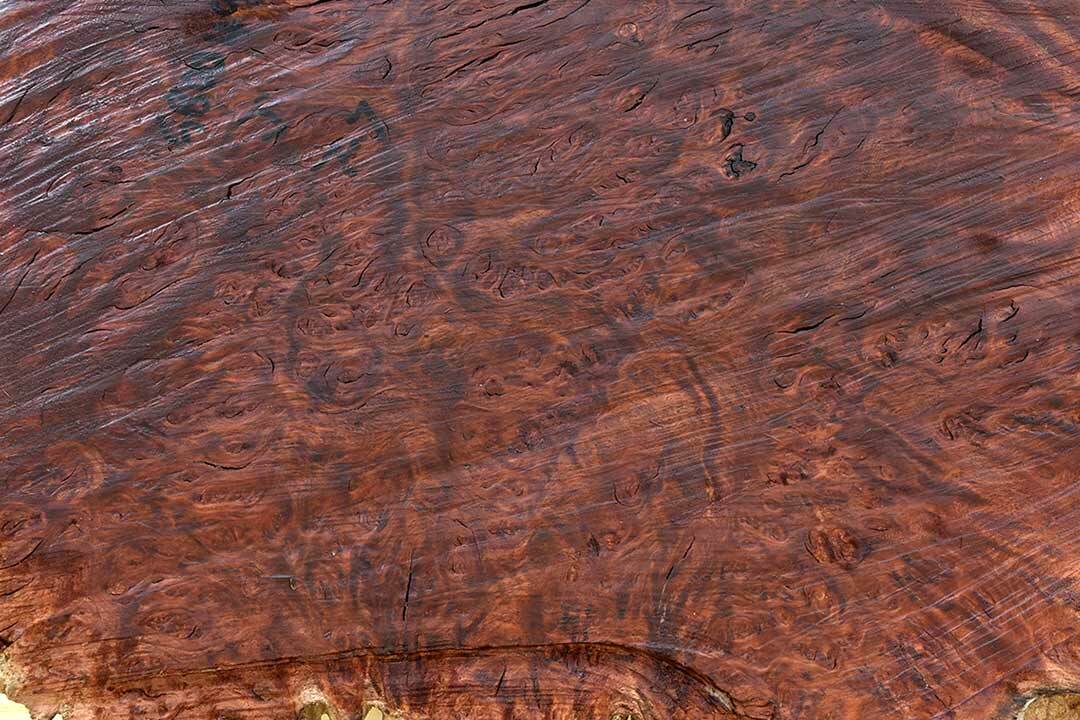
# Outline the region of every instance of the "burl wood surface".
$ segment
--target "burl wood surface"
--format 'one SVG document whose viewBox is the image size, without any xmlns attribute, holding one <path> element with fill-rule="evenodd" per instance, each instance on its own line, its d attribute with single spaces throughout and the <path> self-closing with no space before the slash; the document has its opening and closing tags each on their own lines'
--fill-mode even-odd
<svg viewBox="0 0 1080 720">
<path fill-rule="evenodd" d="M 39 717 L 90 718 L 361 718 L 373 705 L 404 718 L 726 718 L 837 720 L 1014 717 L 1031 698 L 1080 686 L 1078 465 L 1080 461 L 1080 7 L 1075 0 L 423 0 L 349 1 L 3 0 L 0 8 L 0 632 L 5 690 Z"/>
</svg>

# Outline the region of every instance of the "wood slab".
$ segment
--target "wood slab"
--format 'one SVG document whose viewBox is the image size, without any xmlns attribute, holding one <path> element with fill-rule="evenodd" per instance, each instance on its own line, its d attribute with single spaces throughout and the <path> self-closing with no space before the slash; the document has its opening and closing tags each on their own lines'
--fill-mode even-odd
<svg viewBox="0 0 1080 720">
<path fill-rule="evenodd" d="M 508 719 L 512 718 L 797 720 L 1075 718 L 1080 677 L 1080 278 L 1080 5 L 1072 0 L 0 0 L 0 688 L 38 718 Z"/>
</svg>

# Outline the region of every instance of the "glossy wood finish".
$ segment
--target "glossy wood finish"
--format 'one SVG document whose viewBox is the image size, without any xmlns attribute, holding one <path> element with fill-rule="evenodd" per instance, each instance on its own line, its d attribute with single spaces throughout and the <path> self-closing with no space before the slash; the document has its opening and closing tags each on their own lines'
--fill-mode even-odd
<svg viewBox="0 0 1080 720">
<path fill-rule="evenodd" d="M 46 1 L 0 3 L 0 638 L 10 694 L 44 717 L 87 718 L 360 718 L 372 703 L 408 718 L 1011 718 L 1034 691 L 1080 686 L 1077 519 L 1080 209 L 1080 9 L 1073 0 L 805 1 L 554 0 Z"/>
</svg>

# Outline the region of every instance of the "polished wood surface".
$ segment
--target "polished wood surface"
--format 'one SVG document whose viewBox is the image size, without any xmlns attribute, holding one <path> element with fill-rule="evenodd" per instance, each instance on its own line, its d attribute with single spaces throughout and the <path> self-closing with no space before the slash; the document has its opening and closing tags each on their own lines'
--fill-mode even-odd
<svg viewBox="0 0 1080 720">
<path fill-rule="evenodd" d="M 1069 706 L 1075 696 L 1042 696 L 1080 687 L 1077 481 L 1080 464 L 1080 8 L 1074 0 L 748 0 L 6 1 L 0 4 L 0 683 L 37 717 L 92 718 L 523 718 L 990 719 Z"/>
</svg>

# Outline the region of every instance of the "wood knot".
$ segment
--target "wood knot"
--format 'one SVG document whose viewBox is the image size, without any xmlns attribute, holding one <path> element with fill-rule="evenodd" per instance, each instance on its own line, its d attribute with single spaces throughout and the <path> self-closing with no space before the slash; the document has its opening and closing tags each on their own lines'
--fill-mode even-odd
<svg viewBox="0 0 1080 720">
<path fill-rule="evenodd" d="M 840 527 L 828 527 L 811 530 L 808 534 L 805 543 L 805 550 L 820 564 L 838 564 L 850 569 L 859 563 L 866 556 L 866 548 L 850 530 Z"/>
</svg>

